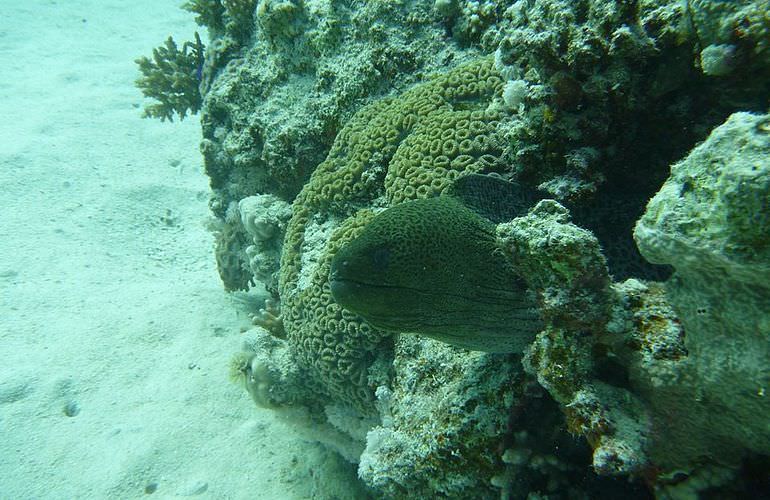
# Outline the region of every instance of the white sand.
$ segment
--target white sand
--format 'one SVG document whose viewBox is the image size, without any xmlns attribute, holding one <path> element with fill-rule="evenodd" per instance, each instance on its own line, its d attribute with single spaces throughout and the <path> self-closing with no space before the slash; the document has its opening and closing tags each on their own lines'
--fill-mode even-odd
<svg viewBox="0 0 770 500">
<path fill-rule="evenodd" d="M 228 381 L 227 362 L 240 346 L 240 328 L 249 324 L 224 293 L 215 270 L 212 237 L 206 229 L 208 187 L 198 150 L 200 132 L 197 117 L 173 124 L 140 118 L 141 95 L 133 84 L 139 72 L 133 61 L 173 34 L 178 41 L 190 39 L 196 28 L 192 15 L 177 8 L 182 0 L 28 0 L 3 2 L 0 18 L 0 211 L 0 499 L 45 498 L 144 498 L 147 484 L 158 483 L 152 499 L 194 494 L 201 498 L 310 498 L 320 481 L 312 463 L 317 450 L 301 441 L 269 411 L 256 408 L 243 390 Z"/>
</svg>

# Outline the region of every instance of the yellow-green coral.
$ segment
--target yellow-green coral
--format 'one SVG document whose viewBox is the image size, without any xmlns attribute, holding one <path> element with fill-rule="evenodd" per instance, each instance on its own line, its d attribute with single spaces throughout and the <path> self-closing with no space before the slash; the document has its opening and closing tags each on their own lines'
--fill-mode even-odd
<svg viewBox="0 0 770 500">
<path fill-rule="evenodd" d="M 146 106 L 143 116 L 173 121 L 174 113 L 184 120 L 188 112 L 194 114 L 200 110 L 202 99 L 199 89 L 199 72 L 203 66 L 204 46 L 196 31 L 194 42 L 185 42 L 180 50 L 171 36 L 164 44 L 154 49 L 152 59 L 143 56 L 135 60 L 143 76 L 136 80 L 136 85 L 145 96 L 160 102 Z"/>
<path fill-rule="evenodd" d="M 296 282 L 282 284 L 281 291 L 282 297 L 283 321 L 298 362 L 309 371 L 311 377 L 333 397 L 352 403 L 365 411 L 372 398 L 367 385 L 367 369 L 372 357 L 371 353 L 385 338 L 384 334 L 375 330 L 354 315 L 344 310 L 332 300 L 328 280 L 331 258 L 338 248 L 356 236 L 373 214 L 365 210 L 348 220 L 333 234 L 315 268 L 303 275 L 295 274 Z"/>
<path fill-rule="evenodd" d="M 189 0 L 182 5 L 182 8 L 193 13 L 197 14 L 195 20 L 198 25 L 205 26 L 213 31 L 218 32 L 224 30 L 224 22 L 223 17 L 225 9 L 220 0 Z"/>
<path fill-rule="evenodd" d="M 383 99 L 367 106 L 357 113 L 338 135 L 325 161 L 320 164 L 293 204 L 293 215 L 287 229 L 281 264 L 280 292 L 287 335 L 299 362 L 331 398 L 351 403 L 366 412 L 373 398 L 368 381 L 368 369 L 388 335 L 371 327 L 355 315 L 341 308 L 332 300 L 328 279 L 331 259 L 339 247 L 355 237 L 374 214 L 370 209 L 374 201 L 392 206 L 403 201 L 440 194 L 455 178 L 464 173 L 498 170 L 502 149 L 496 128 L 502 113 L 494 102 L 500 98 L 502 82 L 490 56 L 471 62 L 415 87 L 396 98 Z"/>
<path fill-rule="evenodd" d="M 208 27 L 214 33 L 226 32 L 238 40 L 243 41 L 250 35 L 253 27 L 253 18 L 256 6 L 258 0 L 189 0 L 182 5 L 183 9 L 197 14 L 195 20 L 197 24 Z"/>
<path fill-rule="evenodd" d="M 482 58 L 412 89 L 395 99 L 384 99 L 367 106 L 357 113 L 339 134 L 326 160 L 320 164 L 304 191 L 308 199 L 301 200 L 305 206 L 325 205 L 331 202 L 348 202 L 363 198 L 370 199 L 380 194 L 383 173 L 386 198 L 391 205 L 407 199 L 423 198 L 438 194 L 462 173 L 497 169 L 502 146 L 495 131 L 502 112 L 490 105 L 494 97 L 502 93 L 502 80 L 495 70 L 492 58 Z"/>
</svg>

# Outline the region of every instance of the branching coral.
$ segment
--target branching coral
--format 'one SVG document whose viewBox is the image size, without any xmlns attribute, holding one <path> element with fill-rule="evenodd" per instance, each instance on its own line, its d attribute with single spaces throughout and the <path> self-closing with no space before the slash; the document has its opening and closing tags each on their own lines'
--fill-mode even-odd
<svg viewBox="0 0 770 500">
<path fill-rule="evenodd" d="M 225 8 L 220 0 L 191 0 L 183 4 L 182 8 L 193 13 L 197 14 L 195 20 L 198 25 L 205 26 L 214 32 L 219 32 L 224 30 L 224 18 Z"/>
<path fill-rule="evenodd" d="M 224 8 L 226 16 L 226 21 L 225 28 L 228 33 L 239 41 L 243 41 L 249 37 L 253 30 L 253 20 L 256 4 L 256 0 L 221 0 L 221 3 Z"/>
<path fill-rule="evenodd" d="M 203 65 L 204 53 L 204 46 L 196 31 L 194 42 L 185 42 L 180 50 L 171 36 L 164 44 L 154 49 L 152 58 L 142 57 L 135 59 L 143 76 L 136 81 L 136 85 L 144 95 L 157 100 L 160 104 L 151 104 L 145 108 L 143 116 L 173 121 L 174 113 L 184 120 L 188 112 L 194 114 L 200 110 L 202 99 L 199 89 L 199 73 Z"/>
<path fill-rule="evenodd" d="M 280 303 L 274 299 L 270 298 L 265 301 L 264 306 L 251 316 L 253 324 L 261 327 L 268 331 L 274 336 L 280 338 L 285 338 L 285 330 L 280 313 Z"/>
<path fill-rule="evenodd" d="M 209 28 L 214 36 L 226 33 L 241 43 L 251 34 L 253 16 L 256 5 L 256 0 L 189 0 L 181 8 L 197 14 L 195 20 L 197 24 Z"/>
</svg>

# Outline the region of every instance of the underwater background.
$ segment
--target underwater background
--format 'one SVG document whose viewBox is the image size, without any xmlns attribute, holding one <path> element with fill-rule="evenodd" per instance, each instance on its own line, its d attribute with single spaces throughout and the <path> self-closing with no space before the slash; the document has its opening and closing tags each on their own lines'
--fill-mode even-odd
<svg viewBox="0 0 770 500">
<path fill-rule="evenodd" d="M 0 499 L 173 497 L 301 499 L 770 498 L 770 2 L 699 0 L 436 0 L 348 1 L 326 0 L 32 1 L 4 4 L 0 18 L 2 122 L 0 150 Z"/>
</svg>

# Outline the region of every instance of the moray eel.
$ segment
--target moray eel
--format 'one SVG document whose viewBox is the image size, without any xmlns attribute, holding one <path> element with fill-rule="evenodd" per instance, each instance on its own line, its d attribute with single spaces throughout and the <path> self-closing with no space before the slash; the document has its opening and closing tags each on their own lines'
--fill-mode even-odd
<svg viewBox="0 0 770 500">
<path fill-rule="evenodd" d="M 482 189 L 490 183 L 477 176 L 470 176 L 455 186 L 454 194 L 406 202 L 385 210 L 373 218 L 359 236 L 341 248 L 332 259 L 330 281 L 332 296 L 338 304 L 362 317 L 373 326 L 387 331 L 416 333 L 466 349 L 490 352 L 521 352 L 543 326 L 533 294 L 496 245 L 495 223 L 480 214 L 485 213 L 485 201 L 493 200 Z M 519 204 L 514 211 L 529 205 L 529 199 L 507 197 Z M 471 209 L 468 200 L 479 202 Z M 469 196 L 457 196 L 460 191 Z"/>
</svg>

